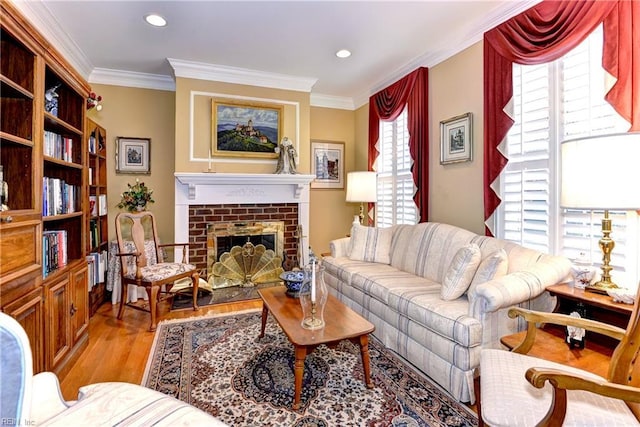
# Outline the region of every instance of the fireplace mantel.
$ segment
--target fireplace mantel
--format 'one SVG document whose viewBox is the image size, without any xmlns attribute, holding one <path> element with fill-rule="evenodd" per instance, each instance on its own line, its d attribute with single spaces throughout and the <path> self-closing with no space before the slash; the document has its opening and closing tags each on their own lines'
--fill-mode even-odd
<svg viewBox="0 0 640 427">
<path fill-rule="evenodd" d="M 260 189 L 264 186 L 281 186 L 289 187 L 294 191 L 293 195 L 295 199 L 299 199 L 304 188 L 308 186 L 315 177 L 313 175 L 293 174 L 250 174 L 228 173 L 175 173 L 176 181 L 188 186 L 188 197 L 191 201 L 196 198 L 196 193 L 199 186 L 219 186 L 220 188 L 241 186 L 251 189 Z"/>
<path fill-rule="evenodd" d="M 253 204 L 282 203 L 294 203 L 298 205 L 298 223 L 302 228 L 302 250 L 304 263 L 308 262 L 309 211 L 310 183 L 316 176 L 299 174 L 250 174 L 228 173 L 175 173 L 175 225 L 174 229 L 176 242 L 189 242 L 189 206 L 194 205 Z"/>
</svg>

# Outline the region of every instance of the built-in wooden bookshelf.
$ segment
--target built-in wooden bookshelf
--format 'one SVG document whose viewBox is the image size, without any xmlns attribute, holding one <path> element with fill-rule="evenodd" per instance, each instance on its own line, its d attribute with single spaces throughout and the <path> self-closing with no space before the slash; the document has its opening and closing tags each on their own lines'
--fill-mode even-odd
<svg viewBox="0 0 640 427">
<path fill-rule="evenodd" d="M 9 2 L 1 2 L 0 63 L 0 164 L 2 168 L 2 210 L 0 214 L 0 308 L 20 321 L 28 334 L 34 356 L 34 372 L 46 370 L 62 373 L 86 344 L 89 314 L 88 305 L 86 247 L 86 155 L 84 149 L 85 101 L 90 89 L 87 82 L 72 68 Z M 45 92 L 55 92 L 56 108 L 46 105 Z"/>
<path fill-rule="evenodd" d="M 86 134 L 86 147 L 88 154 L 88 190 L 89 204 L 87 248 L 89 265 L 89 286 L 91 290 L 89 295 L 90 311 L 90 316 L 94 315 L 100 305 L 105 301 L 106 293 L 106 273 L 108 249 L 107 185 L 107 137 L 106 130 L 91 119 L 87 119 L 85 130 Z"/>
</svg>

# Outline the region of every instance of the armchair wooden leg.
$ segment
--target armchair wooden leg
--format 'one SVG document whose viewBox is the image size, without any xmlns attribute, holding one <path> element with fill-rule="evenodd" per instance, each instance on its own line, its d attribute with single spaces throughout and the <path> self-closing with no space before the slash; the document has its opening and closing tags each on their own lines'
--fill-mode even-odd
<svg viewBox="0 0 640 427">
<path fill-rule="evenodd" d="M 158 305 L 157 302 L 159 294 L 159 286 L 151 286 L 150 289 L 148 287 L 150 308 L 151 320 L 150 331 L 155 331 L 157 324 L 157 309 Z"/>
<path fill-rule="evenodd" d="M 478 427 L 484 427 L 487 425 L 483 421 L 482 417 L 481 408 L 481 401 L 480 378 L 480 369 L 479 367 L 474 370 L 474 377 L 473 381 L 475 398 L 475 402 L 477 411 L 478 419 Z"/>
<path fill-rule="evenodd" d="M 197 271 L 191 276 L 193 288 L 193 307 L 194 311 L 198 310 L 199 308 L 197 302 L 198 293 L 199 281 L 199 274 Z"/>
<path fill-rule="evenodd" d="M 122 319 L 124 311 L 124 307 L 128 298 L 128 284 L 123 283 L 121 284 L 122 288 L 121 296 L 119 309 L 117 317 L 118 319 Z"/>
</svg>

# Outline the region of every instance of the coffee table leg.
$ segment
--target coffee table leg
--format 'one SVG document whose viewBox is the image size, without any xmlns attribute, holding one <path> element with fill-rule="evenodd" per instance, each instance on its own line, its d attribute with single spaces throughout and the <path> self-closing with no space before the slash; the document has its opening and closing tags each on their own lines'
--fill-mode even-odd
<svg viewBox="0 0 640 427">
<path fill-rule="evenodd" d="M 260 334 L 258 338 L 262 338 L 264 337 L 267 319 L 268 313 L 269 311 L 266 305 L 265 306 L 263 302 L 262 316 L 261 321 L 261 330 Z"/>
<path fill-rule="evenodd" d="M 360 348 L 363 367 L 365 384 L 366 384 L 367 388 L 374 388 L 374 385 L 370 378 L 370 359 L 368 347 L 368 335 L 363 335 L 359 337 L 359 342 Z"/>
<path fill-rule="evenodd" d="M 294 410 L 298 410 L 300 406 L 301 391 L 303 378 L 304 368 L 304 363 L 306 356 L 307 352 L 307 348 L 304 346 L 295 346 L 295 361 L 294 370 L 295 380 L 294 397 L 294 401 L 292 407 Z"/>
</svg>

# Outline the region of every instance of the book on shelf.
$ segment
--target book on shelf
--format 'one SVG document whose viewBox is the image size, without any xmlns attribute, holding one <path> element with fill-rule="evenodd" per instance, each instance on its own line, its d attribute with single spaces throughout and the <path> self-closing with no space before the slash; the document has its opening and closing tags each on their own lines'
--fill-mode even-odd
<svg viewBox="0 0 640 427">
<path fill-rule="evenodd" d="M 44 155 L 69 162 L 73 162 L 73 142 L 72 138 L 65 137 L 50 131 L 44 131 Z"/>
<path fill-rule="evenodd" d="M 43 206 L 42 215 L 45 216 L 59 215 L 64 214 L 76 212 L 76 199 L 78 192 L 78 186 L 67 184 L 64 180 L 57 178 L 43 177 Z"/>
<path fill-rule="evenodd" d="M 97 196 L 93 195 L 89 196 L 89 202 L 90 216 L 94 217 L 98 215 Z"/>
<path fill-rule="evenodd" d="M 102 216 L 107 215 L 107 198 L 106 194 L 102 194 L 98 196 L 98 212 L 99 216 Z"/>
<path fill-rule="evenodd" d="M 92 287 L 98 284 L 106 281 L 106 272 L 107 260 L 108 254 L 106 250 L 99 252 L 92 252 L 86 256 L 89 268 L 89 292 Z"/>
<path fill-rule="evenodd" d="M 43 277 L 46 277 L 53 272 L 66 266 L 68 261 L 67 248 L 67 234 L 66 230 L 48 230 L 43 232 L 42 242 L 43 260 L 42 264 L 43 268 Z"/>
<path fill-rule="evenodd" d="M 100 241 L 99 230 L 98 224 L 96 220 L 90 220 L 89 226 L 90 242 L 91 248 L 94 248 L 100 245 Z"/>
<path fill-rule="evenodd" d="M 89 173 L 88 177 L 89 185 L 93 185 L 93 168 L 89 167 L 88 169 Z"/>
</svg>

